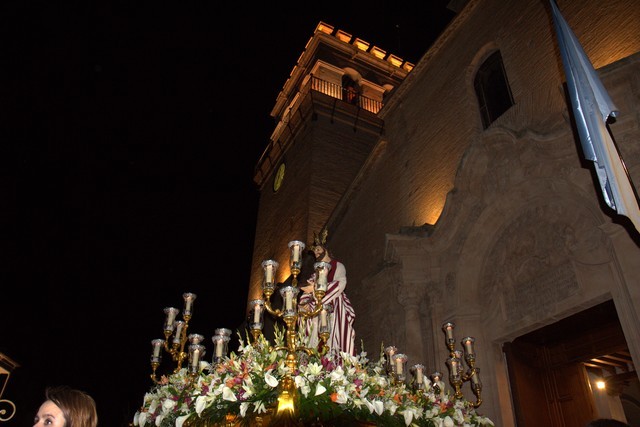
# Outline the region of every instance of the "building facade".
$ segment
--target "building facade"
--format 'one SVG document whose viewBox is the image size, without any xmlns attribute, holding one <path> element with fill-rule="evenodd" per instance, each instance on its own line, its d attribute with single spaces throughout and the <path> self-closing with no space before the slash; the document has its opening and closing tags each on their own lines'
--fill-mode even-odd
<svg viewBox="0 0 640 427">
<path fill-rule="evenodd" d="M 259 297 L 263 259 L 276 259 L 281 265 L 281 277 L 288 275 L 288 240 L 312 241 L 313 233 L 328 226 L 330 251 L 347 267 L 347 292 L 356 310 L 356 338 L 370 354 L 377 354 L 381 345 L 393 345 L 409 356 L 409 364 L 419 363 L 445 374 L 447 353 L 442 324 L 454 322 L 456 339 L 474 336 L 483 386 L 481 411 L 501 426 L 519 425 L 582 426 L 597 416 L 639 421 L 640 408 L 633 404 L 639 378 L 634 367 L 640 355 L 640 232 L 604 204 L 591 162 L 584 159 L 574 125 L 549 2 L 536 0 L 468 0 L 440 37 L 415 65 L 321 22 L 283 88 L 272 113 L 280 122 L 256 170 L 255 181 L 261 190 L 249 298 Z M 634 184 L 640 181 L 640 10 L 635 1 L 557 0 L 558 7 L 576 35 L 621 114 L 610 128 Z M 596 379 L 605 378 L 610 389 L 603 393 L 594 388 Z M 344 91 L 355 85 L 359 101 L 354 103 Z"/>
</svg>

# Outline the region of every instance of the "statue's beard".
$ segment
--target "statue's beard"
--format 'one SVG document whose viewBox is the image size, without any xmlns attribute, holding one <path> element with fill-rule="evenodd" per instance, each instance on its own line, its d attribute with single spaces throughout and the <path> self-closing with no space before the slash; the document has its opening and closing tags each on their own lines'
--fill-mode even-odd
<svg viewBox="0 0 640 427">
<path fill-rule="evenodd" d="M 323 260 L 326 254 L 326 250 L 324 250 L 316 256 L 316 261 L 320 261 Z"/>
</svg>

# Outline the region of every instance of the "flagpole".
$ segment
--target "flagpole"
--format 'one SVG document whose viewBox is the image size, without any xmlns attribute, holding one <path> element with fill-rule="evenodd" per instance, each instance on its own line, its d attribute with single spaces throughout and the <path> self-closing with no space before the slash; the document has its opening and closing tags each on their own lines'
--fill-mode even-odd
<svg viewBox="0 0 640 427">
<path fill-rule="evenodd" d="M 577 38 L 561 14 L 554 0 L 550 0 L 555 28 L 563 64 L 575 120 L 585 158 L 593 162 L 605 203 L 616 212 L 630 219 L 637 231 L 640 231 L 640 212 L 637 194 L 622 158 L 607 127 L 607 120 L 611 117 L 615 118 L 618 112 Z"/>
</svg>

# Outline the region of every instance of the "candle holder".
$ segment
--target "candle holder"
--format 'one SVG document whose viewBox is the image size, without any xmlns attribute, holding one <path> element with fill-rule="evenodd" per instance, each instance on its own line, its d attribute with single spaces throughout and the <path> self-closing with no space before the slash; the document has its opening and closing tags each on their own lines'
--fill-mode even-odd
<svg viewBox="0 0 640 427">
<path fill-rule="evenodd" d="M 206 353 L 204 345 L 198 344 L 191 344 L 189 347 L 189 373 L 193 376 L 197 375 L 199 371 L 199 364 L 202 358 Z"/>
<path fill-rule="evenodd" d="M 282 311 L 282 317 L 286 318 L 289 317 L 296 317 L 297 313 L 297 296 L 300 290 L 295 286 L 286 286 L 280 289 L 280 294 L 284 303 Z"/>
<path fill-rule="evenodd" d="M 394 346 L 389 346 L 384 349 L 386 363 L 385 364 L 385 369 L 388 376 L 391 376 L 394 372 L 392 364 L 392 358 L 398 351 L 398 349 Z"/>
<path fill-rule="evenodd" d="M 414 390 L 419 391 L 424 391 L 426 387 L 425 380 L 424 372 L 425 366 L 421 364 L 414 364 L 410 369 L 411 374 L 412 372 L 413 378 L 411 384 Z"/>
<path fill-rule="evenodd" d="M 152 372 L 150 376 L 154 383 L 158 384 L 157 372 L 163 362 L 163 351 L 169 353 L 172 360 L 176 365 L 173 371 L 174 375 L 183 368 L 183 363 L 187 363 L 186 367 L 191 376 L 195 376 L 200 370 L 200 364 L 207 351 L 203 344 L 204 336 L 196 333 L 188 334 L 189 323 L 193 313 L 193 305 L 197 295 L 190 293 L 183 293 L 183 299 L 184 303 L 181 320 L 176 319 L 180 312 L 176 307 L 164 307 L 165 319 L 163 327 L 164 339 L 155 339 L 151 341 L 152 348 L 151 361 Z M 216 334 L 212 339 L 216 345 L 214 353 L 214 363 L 219 363 L 227 356 L 229 340 L 232 330 L 224 328 L 215 329 Z"/>
<path fill-rule="evenodd" d="M 327 262 L 321 262 L 323 261 L 314 263 L 314 269 L 316 273 L 316 285 L 315 285 L 317 289 L 326 292 L 328 283 L 327 282 L 328 274 L 331 268 L 331 264 Z"/>
<path fill-rule="evenodd" d="M 249 328 L 253 337 L 255 343 L 261 334 L 264 326 L 264 300 L 257 299 L 251 301 L 250 305 L 252 308 L 249 315 Z"/>
<path fill-rule="evenodd" d="M 280 264 L 274 260 L 264 260 L 261 265 L 264 271 L 263 281 L 262 285 L 264 293 L 270 296 L 273 292 L 275 288 L 275 279 L 277 270 Z"/>
<path fill-rule="evenodd" d="M 297 286 L 297 276 L 300 272 L 301 268 L 302 258 L 303 252 L 306 246 L 303 242 L 296 240 L 288 242 L 288 246 L 291 252 L 290 261 L 290 271 L 293 276 L 293 286 Z"/>
<path fill-rule="evenodd" d="M 322 305 L 322 308 L 320 312 L 320 318 L 318 330 L 320 339 L 323 344 L 323 353 L 327 353 L 329 350 L 328 342 L 330 335 L 330 326 L 332 323 L 333 307 L 333 303 L 327 303 Z"/>
<path fill-rule="evenodd" d="M 296 370 L 299 358 L 303 355 L 311 355 L 313 350 L 303 345 L 299 345 L 297 327 L 302 321 L 320 316 L 320 327 L 318 333 L 320 341 L 319 346 L 323 355 L 329 350 L 327 344 L 330 334 L 329 326 L 330 322 L 329 317 L 332 311 L 332 306 L 323 305 L 322 301 L 327 289 L 327 278 L 330 267 L 329 263 L 317 263 L 313 265 L 316 272 L 316 281 L 313 294 L 315 305 L 314 309 L 309 311 L 298 310 L 298 276 L 301 270 L 303 253 L 306 245 L 297 239 L 287 243 L 290 250 L 290 259 L 289 264 L 292 277 L 291 285 L 282 287 L 279 292 L 284 302 L 282 308 L 274 308 L 271 304 L 271 297 L 275 291 L 275 274 L 278 264 L 272 260 L 263 261 L 264 278 L 262 287 L 264 308 L 270 315 L 283 319 L 286 325 L 286 345 L 275 347 L 274 351 L 285 350 L 287 354 L 285 362 L 290 371 L 285 377 L 281 387 L 278 406 L 275 417 L 283 422 L 293 416 L 294 406 L 291 402 L 291 397 L 295 387 L 293 379 L 290 374 Z M 261 329 L 253 328 L 252 333 L 255 342 L 260 337 Z M 255 303 L 253 313 L 255 317 Z"/>
<path fill-rule="evenodd" d="M 400 383 L 406 381 L 406 365 L 408 358 L 405 354 L 399 353 L 395 353 L 392 357 L 393 377 L 396 383 Z"/>
<path fill-rule="evenodd" d="M 463 399 L 462 386 L 465 382 L 470 382 L 472 391 L 476 398 L 476 402 L 470 402 L 476 408 L 480 406 L 482 402 L 481 394 L 482 386 L 479 376 L 479 368 L 476 367 L 476 357 L 474 349 L 475 338 L 469 336 L 462 339 L 461 344 L 465 352 L 455 349 L 455 340 L 453 334 L 455 324 L 451 322 L 447 322 L 443 324 L 442 329 L 445 333 L 446 337 L 446 344 L 450 354 L 446 362 L 449 369 L 449 381 L 454 388 L 454 397 L 457 399 Z M 467 367 L 466 372 L 463 363 L 463 359 Z"/>
<path fill-rule="evenodd" d="M 163 328 L 164 332 L 164 340 L 160 339 L 156 339 L 152 340 L 152 353 L 151 362 L 152 372 L 151 377 L 154 382 L 157 382 L 156 373 L 162 361 L 162 349 L 170 354 L 173 361 L 177 363 L 173 372 L 176 373 L 182 368 L 182 364 L 188 356 L 185 346 L 187 342 L 187 332 L 192 313 L 193 305 L 197 294 L 189 293 L 182 294 L 184 303 L 182 314 L 182 320 L 175 320 L 181 310 L 173 307 L 164 307 L 165 319 Z"/>
<path fill-rule="evenodd" d="M 275 291 L 273 273 L 277 267 L 277 262 L 270 260 L 263 261 L 262 265 L 264 270 L 263 289 L 264 307 L 267 312 L 276 317 L 283 319 L 286 325 L 286 346 L 274 348 L 277 350 L 285 350 L 290 354 L 295 355 L 299 350 L 311 355 L 311 349 L 298 345 L 296 328 L 298 324 L 298 320 L 302 320 L 319 316 L 324 308 L 321 302 L 326 292 L 326 287 L 315 285 L 313 296 L 316 304 L 314 310 L 304 312 L 298 310 L 297 297 L 299 291 L 297 277 L 300 272 L 303 253 L 306 245 L 297 239 L 287 243 L 290 250 L 290 270 L 293 277 L 292 284 L 284 287 L 279 291 L 284 302 L 282 308 L 273 308 L 271 304 L 271 297 Z M 319 334 L 324 348 L 329 334 Z M 318 269 L 327 272 L 330 266 L 321 265 Z M 256 332 L 255 339 L 260 336 Z"/>
<path fill-rule="evenodd" d="M 436 395 L 442 395 L 442 394 L 444 390 L 444 384 L 441 379 L 442 378 L 442 374 L 440 372 L 436 371 L 431 374 L 430 378 L 432 383 L 432 387 Z"/>
<path fill-rule="evenodd" d="M 228 351 L 228 344 L 230 340 L 231 330 L 224 328 L 220 328 L 215 330 L 215 334 L 212 338 L 214 345 L 214 353 L 212 362 L 214 365 L 220 363 L 227 357 Z"/>
</svg>

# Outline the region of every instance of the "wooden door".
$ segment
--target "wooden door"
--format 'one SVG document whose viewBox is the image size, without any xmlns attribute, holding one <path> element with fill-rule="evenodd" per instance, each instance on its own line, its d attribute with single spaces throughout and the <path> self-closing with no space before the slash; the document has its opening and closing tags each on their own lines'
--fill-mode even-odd
<svg viewBox="0 0 640 427">
<path fill-rule="evenodd" d="M 608 301 L 523 336 L 503 345 L 506 360 L 517 427 L 584 427 L 589 421 L 598 418 L 585 366 L 592 359 L 614 352 L 629 350 L 612 301 Z"/>
<path fill-rule="evenodd" d="M 552 347 L 524 342 L 516 341 L 504 345 L 504 350 L 507 361 L 517 427 L 583 427 L 591 420 L 595 418 L 594 408 L 584 364 L 567 360 L 561 346 Z"/>
</svg>

